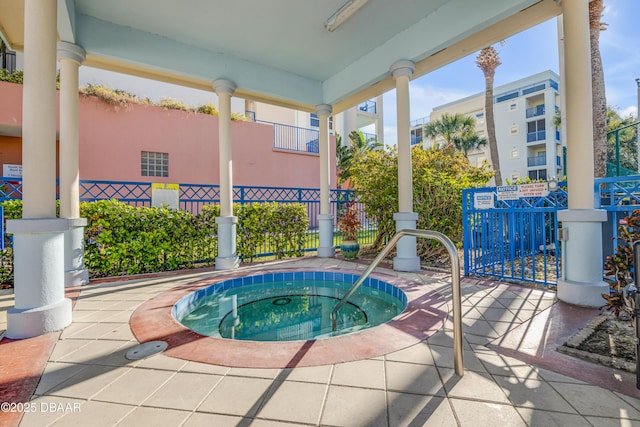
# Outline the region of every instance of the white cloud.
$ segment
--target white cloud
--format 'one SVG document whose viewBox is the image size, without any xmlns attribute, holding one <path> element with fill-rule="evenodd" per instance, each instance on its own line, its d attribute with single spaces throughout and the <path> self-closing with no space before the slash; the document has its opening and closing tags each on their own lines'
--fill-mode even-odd
<svg viewBox="0 0 640 427">
<path fill-rule="evenodd" d="M 629 106 L 619 111 L 620 116 L 624 118 L 629 117 L 633 117 L 637 118 L 638 116 L 638 110 L 637 106 Z"/>
</svg>

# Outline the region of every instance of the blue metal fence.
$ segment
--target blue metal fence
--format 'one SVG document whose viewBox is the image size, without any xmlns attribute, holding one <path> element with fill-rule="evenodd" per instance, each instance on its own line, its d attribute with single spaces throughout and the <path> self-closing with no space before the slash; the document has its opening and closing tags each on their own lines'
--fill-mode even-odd
<svg viewBox="0 0 640 427">
<path fill-rule="evenodd" d="M 503 279 L 537 283 L 545 287 L 555 285 L 561 270 L 559 248 L 557 237 L 558 224 L 556 212 L 567 207 L 567 198 L 566 187 L 562 185 L 544 197 L 525 197 L 514 200 L 499 200 L 496 188 L 469 189 L 463 191 L 463 236 L 464 274 L 497 277 Z"/>
<path fill-rule="evenodd" d="M 320 190 L 307 188 L 268 187 L 255 186 L 234 186 L 233 191 L 234 203 L 249 204 L 267 202 L 290 203 L 299 203 L 306 206 L 309 222 L 309 234 L 305 251 L 315 251 L 319 245 L 318 224 L 316 219 L 320 211 Z M 115 199 L 133 206 L 151 207 L 152 182 L 136 182 L 93 180 L 80 180 L 80 201 L 91 201 Z M 196 214 L 202 211 L 203 206 L 214 204 L 219 204 L 219 186 L 204 184 L 179 184 L 179 191 L 180 209 Z M 22 198 L 21 178 L 8 178 L 0 177 L 0 201 Z M 331 190 L 330 198 L 331 204 L 331 212 L 336 220 L 344 204 L 355 199 L 355 192 L 348 190 Z M 364 213 L 364 205 L 356 201 L 355 208 L 358 210 L 363 229 L 359 237 L 360 244 L 371 244 L 375 239 L 375 225 L 368 220 Z M 335 246 L 339 245 L 341 238 L 339 234 L 335 233 L 334 240 Z M 258 256 L 268 256 L 272 253 L 268 249 Z"/>
<path fill-rule="evenodd" d="M 631 175 L 633 176 L 611 177 L 597 179 L 595 183 L 595 206 L 607 211 L 608 220 L 603 226 L 603 254 L 613 254 L 618 244 L 618 228 L 622 223 L 623 218 L 629 215 L 635 210 L 640 209 L 640 175 Z M 613 236 L 607 240 L 606 236 Z"/>
</svg>

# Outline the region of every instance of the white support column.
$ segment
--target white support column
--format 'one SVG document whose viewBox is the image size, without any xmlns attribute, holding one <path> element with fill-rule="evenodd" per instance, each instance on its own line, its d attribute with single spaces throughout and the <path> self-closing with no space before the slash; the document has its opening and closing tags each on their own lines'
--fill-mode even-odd
<svg viewBox="0 0 640 427">
<path fill-rule="evenodd" d="M 602 293 L 607 293 L 609 289 L 608 285 L 602 281 L 603 273 L 602 240 L 602 222 L 606 221 L 606 211 L 594 209 L 594 171 L 592 112 L 592 103 L 588 0 L 563 1 L 564 52 L 566 107 L 566 122 L 567 154 L 568 210 L 558 212 L 558 220 L 562 222 L 562 228 L 568 231 L 568 240 L 563 243 L 563 278 L 558 280 L 557 295 L 560 300 L 577 305 L 597 307 L 603 305 Z"/>
<path fill-rule="evenodd" d="M 11 338 L 28 338 L 63 329 L 71 323 L 71 300 L 65 298 L 64 281 L 64 233 L 68 228 L 68 219 L 56 219 L 56 67 L 57 9 L 55 0 L 25 0 L 24 46 L 23 125 L 22 158 L 23 164 L 23 219 L 8 221 L 7 232 L 14 234 L 14 280 L 15 306 L 7 311 L 7 336 Z"/>
<path fill-rule="evenodd" d="M 410 138 L 409 87 L 409 80 L 415 69 L 415 65 L 412 61 L 402 60 L 391 65 L 390 71 L 396 83 L 397 113 L 398 157 L 398 189 L 399 211 L 393 215 L 396 222 L 396 231 L 403 229 L 415 229 L 418 217 L 417 213 L 413 212 L 413 198 L 411 148 Z M 416 237 L 406 236 L 397 243 L 397 255 L 394 259 L 394 270 L 401 271 L 420 271 L 420 259 L 417 255 Z"/>
<path fill-rule="evenodd" d="M 328 120 L 332 110 L 331 105 L 324 104 L 316 105 L 316 113 L 319 119 L 319 151 L 320 173 L 320 213 L 318 216 L 320 239 L 318 250 L 318 256 L 324 258 L 333 257 L 335 254 L 335 249 L 333 241 L 334 234 L 333 217 L 331 212 L 330 193 L 330 182 L 329 133 Z"/>
<path fill-rule="evenodd" d="M 60 217 L 69 219 L 70 228 L 65 234 L 64 265 L 65 287 L 89 284 L 88 270 L 84 266 L 84 228 L 87 223 L 86 218 L 80 218 L 79 197 L 79 133 L 78 129 L 79 107 L 78 91 L 79 85 L 78 70 L 86 55 L 84 49 L 76 45 L 66 42 L 58 42 L 58 58 L 60 66 L 60 181 L 59 189 L 60 195 Z"/>
<path fill-rule="evenodd" d="M 237 86 L 231 81 L 220 79 L 214 81 L 213 86 L 219 100 L 219 159 L 220 181 L 220 216 L 215 219 L 218 226 L 218 255 L 215 261 L 215 270 L 222 270 L 236 269 L 239 265 L 239 259 L 236 252 L 236 229 L 237 217 L 233 216 L 233 194 L 232 171 L 232 146 L 231 123 L 231 98 Z"/>
</svg>

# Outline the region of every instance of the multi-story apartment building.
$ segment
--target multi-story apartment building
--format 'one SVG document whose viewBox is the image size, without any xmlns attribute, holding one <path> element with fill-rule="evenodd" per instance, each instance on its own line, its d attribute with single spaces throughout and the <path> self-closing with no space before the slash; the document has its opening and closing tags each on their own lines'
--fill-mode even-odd
<svg viewBox="0 0 640 427">
<path fill-rule="evenodd" d="M 545 180 L 564 176 L 563 147 L 559 130 L 553 125 L 553 119 L 560 104 L 559 75 L 549 70 L 494 88 L 494 116 L 502 179 L 512 181 L 528 178 L 535 180 Z M 486 138 L 486 129 L 484 105 L 486 93 L 483 92 L 434 108 L 430 116 L 430 121 L 438 120 L 445 113 L 453 114 L 458 113 L 473 117 L 476 121 L 476 131 L 479 136 Z M 422 140 L 422 129 L 427 119 L 418 119 L 412 123 L 412 142 L 421 143 L 425 149 L 437 144 L 442 144 L 441 140 Z M 478 166 L 490 161 L 489 147 L 485 146 L 468 154 L 471 163 Z"/>
</svg>

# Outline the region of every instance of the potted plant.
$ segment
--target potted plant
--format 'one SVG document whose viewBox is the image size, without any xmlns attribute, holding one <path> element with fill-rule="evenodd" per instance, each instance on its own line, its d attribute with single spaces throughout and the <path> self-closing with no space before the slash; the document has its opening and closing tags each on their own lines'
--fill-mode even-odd
<svg viewBox="0 0 640 427">
<path fill-rule="evenodd" d="M 339 217 L 337 225 L 338 229 L 342 236 L 342 242 L 340 246 L 344 259 L 351 260 L 356 259 L 360 248 L 358 242 L 358 233 L 362 226 L 358 216 L 358 211 L 355 206 L 355 202 L 346 202 L 346 207 Z"/>
</svg>

